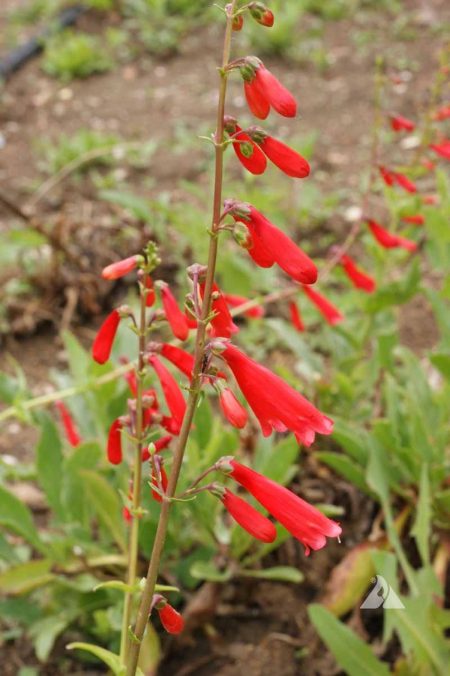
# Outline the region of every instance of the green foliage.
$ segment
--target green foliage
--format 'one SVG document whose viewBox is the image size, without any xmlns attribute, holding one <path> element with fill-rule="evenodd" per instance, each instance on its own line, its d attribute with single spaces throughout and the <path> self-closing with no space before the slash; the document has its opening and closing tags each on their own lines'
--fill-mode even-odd
<svg viewBox="0 0 450 676">
<path fill-rule="evenodd" d="M 56 34 L 46 42 L 42 66 L 46 73 L 63 81 L 68 82 L 75 78 L 84 78 L 96 73 L 104 72 L 112 68 L 113 64 L 111 56 L 106 52 L 104 44 L 94 36 L 68 29 L 60 33 Z"/>
</svg>

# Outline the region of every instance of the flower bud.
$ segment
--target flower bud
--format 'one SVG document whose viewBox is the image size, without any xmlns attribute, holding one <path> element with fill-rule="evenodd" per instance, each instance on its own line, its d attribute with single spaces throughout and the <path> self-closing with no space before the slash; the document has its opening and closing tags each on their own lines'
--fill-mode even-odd
<svg viewBox="0 0 450 676">
<path fill-rule="evenodd" d="M 242 14 L 237 14 L 239 15 L 234 16 L 232 22 L 232 30 L 236 32 L 241 31 L 243 27 L 244 23 L 244 18 Z"/>
<path fill-rule="evenodd" d="M 253 2 L 249 4 L 249 9 L 252 17 L 260 24 L 266 27 L 272 27 L 274 23 L 274 16 L 272 12 L 261 2 Z"/>
</svg>

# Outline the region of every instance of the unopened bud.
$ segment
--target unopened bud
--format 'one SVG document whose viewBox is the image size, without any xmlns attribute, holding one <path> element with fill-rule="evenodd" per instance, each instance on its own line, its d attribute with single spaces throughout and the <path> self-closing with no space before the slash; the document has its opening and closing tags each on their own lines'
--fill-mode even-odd
<svg viewBox="0 0 450 676">
<path fill-rule="evenodd" d="M 236 131 L 237 119 L 232 116 L 228 115 L 224 116 L 224 127 L 225 131 L 229 134 L 234 134 Z"/>
<path fill-rule="evenodd" d="M 236 242 L 240 247 L 249 250 L 252 246 L 253 242 L 249 231 L 245 223 L 238 221 L 234 224 L 233 232 L 233 236 Z"/>
<path fill-rule="evenodd" d="M 274 22 L 274 16 L 272 12 L 261 2 L 253 2 L 249 4 L 249 9 L 252 16 L 257 22 L 266 27 L 272 27 Z"/>
<path fill-rule="evenodd" d="M 216 464 L 217 469 L 220 471 L 227 473 L 233 471 L 232 461 L 234 460 L 234 456 L 224 456 L 218 460 Z"/>
<path fill-rule="evenodd" d="M 237 32 L 242 30 L 244 23 L 244 18 L 242 14 L 238 14 L 233 17 L 232 24 L 232 30 Z"/>
</svg>

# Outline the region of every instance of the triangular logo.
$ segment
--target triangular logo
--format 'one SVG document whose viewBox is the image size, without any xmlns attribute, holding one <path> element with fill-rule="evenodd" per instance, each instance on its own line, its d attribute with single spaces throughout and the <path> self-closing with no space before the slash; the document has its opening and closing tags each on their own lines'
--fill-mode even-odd
<svg viewBox="0 0 450 676">
<path fill-rule="evenodd" d="M 376 609 L 382 607 L 385 609 L 404 609 L 404 605 L 394 591 L 383 577 L 378 575 L 371 581 L 376 584 L 360 607 L 362 609 Z"/>
</svg>

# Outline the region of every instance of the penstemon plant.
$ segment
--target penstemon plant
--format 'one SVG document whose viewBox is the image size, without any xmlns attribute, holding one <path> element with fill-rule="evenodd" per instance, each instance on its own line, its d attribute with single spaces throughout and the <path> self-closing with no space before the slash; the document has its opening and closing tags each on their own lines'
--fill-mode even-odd
<svg viewBox="0 0 450 676">
<path fill-rule="evenodd" d="M 242 130 L 235 118 L 226 115 L 227 79 L 235 73 L 242 76 L 248 108 L 259 119 L 265 119 L 272 108 L 283 117 L 294 118 L 297 112 L 296 100 L 256 56 L 231 59 L 232 33 L 241 29 L 247 13 L 265 28 L 273 25 L 273 13 L 259 1 L 241 5 L 235 0 L 224 7 L 226 21 L 220 77 L 216 130 L 211 139 L 215 153 L 214 190 L 207 265 L 195 263 L 186 270 L 192 287 L 182 311 L 167 283 L 155 279 L 155 272 L 160 262 L 156 248 L 151 242 L 142 253 L 114 263 L 103 270 L 103 277 L 112 281 L 137 270 L 140 300 L 138 316 L 126 305 L 113 310 L 100 328 L 93 345 L 93 358 L 102 365 L 109 359 L 116 332 L 121 321 L 128 319 L 138 341 L 138 361 L 127 377 L 133 397 L 128 401 L 128 411 L 111 424 L 106 453 L 112 465 L 123 461 L 122 436 L 126 435 L 134 449 L 129 495 L 124 506 L 124 518 L 129 522 L 128 567 L 122 625 L 120 663 L 128 676 L 136 674 L 142 640 L 151 614 L 156 609 L 167 632 L 178 633 L 183 629 L 183 619 L 161 593 L 157 581 L 172 506 L 175 501 L 192 499 L 204 490 L 219 498 L 228 512 L 243 529 L 262 542 L 274 542 L 277 532 L 274 523 L 217 480 L 217 475 L 226 475 L 244 488 L 271 515 L 305 546 L 306 553 L 324 547 L 327 537 L 340 537 L 341 527 L 289 490 L 239 462 L 232 456 L 224 456 L 199 476 L 180 496 L 177 487 L 196 408 L 205 388 L 210 387 L 218 393 L 221 410 L 230 424 L 238 428 L 246 426 L 248 414 L 228 383 L 229 376 L 220 369 L 225 366 L 233 375 L 242 394 L 259 422 L 264 436 L 277 432 L 292 431 L 300 444 L 311 445 L 317 433 L 328 435 L 332 432 L 333 422 L 286 382 L 240 350 L 231 340 L 238 331 L 227 306 L 234 303 L 216 284 L 215 274 L 220 238 L 229 231 L 259 267 L 267 268 L 276 264 L 297 283 L 301 284 L 313 301 L 327 311 L 326 301 L 309 287 L 317 281 L 317 268 L 311 259 L 281 230 L 274 225 L 253 205 L 233 199 L 223 200 L 223 162 L 225 149 L 231 145 L 241 163 L 253 174 L 263 173 L 269 160 L 289 176 L 301 179 L 308 176 L 310 170 L 307 160 L 257 126 Z M 150 464 L 150 483 L 153 496 L 161 505 L 152 551 L 136 617 L 133 617 L 137 580 L 139 521 L 143 513 L 141 502 L 144 465 Z M 176 345 L 148 340 L 164 319 L 176 339 L 186 341 L 191 330 L 195 331 L 194 355 Z M 153 371 L 159 381 L 170 416 L 161 413 L 155 390 L 146 388 L 149 371 Z M 162 360 L 170 361 L 189 380 L 187 402 L 178 384 Z M 163 450 L 173 446 L 170 469 L 166 474 Z M 149 442 L 157 428 L 164 430 L 155 442 Z M 157 294 L 163 309 L 153 309 Z"/>
</svg>

